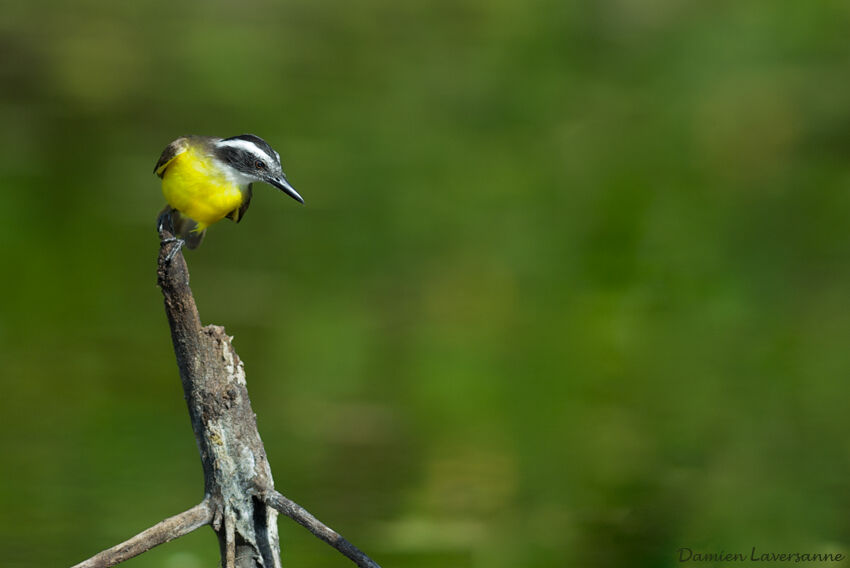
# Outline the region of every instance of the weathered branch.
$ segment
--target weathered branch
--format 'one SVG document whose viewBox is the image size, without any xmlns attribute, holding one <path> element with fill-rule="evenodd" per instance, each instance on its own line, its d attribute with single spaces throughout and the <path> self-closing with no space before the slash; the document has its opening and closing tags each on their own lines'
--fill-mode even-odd
<svg viewBox="0 0 850 568">
<path fill-rule="evenodd" d="M 184 512 L 166 519 L 122 543 L 112 547 L 72 567 L 73 568 L 109 568 L 143 553 L 155 547 L 185 535 L 211 522 L 212 518 L 212 513 L 207 500 L 203 500 L 200 504 Z"/>
<path fill-rule="evenodd" d="M 212 526 L 219 539 L 222 563 L 225 568 L 280 568 L 280 552 L 277 525 L 277 511 L 252 496 L 253 487 L 273 488 L 273 480 L 247 391 L 243 366 L 223 328 L 216 326 L 202 327 L 189 284 L 189 276 L 182 253 L 167 259 L 173 246 L 177 246 L 166 228 L 163 232 L 158 267 L 158 281 L 163 294 L 175 352 L 193 429 L 199 448 L 204 472 L 205 490 L 214 512 Z"/>
<path fill-rule="evenodd" d="M 205 524 L 210 524 L 218 537 L 223 568 L 281 568 L 277 522 L 278 510 L 294 519 L 361 567 L 381 568 L 354 546 L 302 508 L 274 490 L 273 479 L 247 391 L 243 366 L 223 328 L 213 325 L 202 327 L 191 289 L 185 260 L 179 250 L 182 243 L 173 237 L 170 217 L 167 213 L 160 217 L 160 248 L 157 274 L 171 331 L 172 340 L 193 430 L 200 452 L 205 484 L 205 500 L 196 507 L 160 523 L 133 538 L 73 567 L 78 568 L 107 568 L 138 555 L 155 546 L 179 537 Z"/>
<path fill-rule="evenodd" d="M 260 494 L 263 500 L 278 511 L 297 522 L 306 528 L 315 536 L 335 548 L 341 553 L 350 559 L 361 568 L 379 568 L 381 567 L 350 542 L 333 530 L 325 525 L 302 507 L 275 490 L 271 490 Z"/>
</svg>

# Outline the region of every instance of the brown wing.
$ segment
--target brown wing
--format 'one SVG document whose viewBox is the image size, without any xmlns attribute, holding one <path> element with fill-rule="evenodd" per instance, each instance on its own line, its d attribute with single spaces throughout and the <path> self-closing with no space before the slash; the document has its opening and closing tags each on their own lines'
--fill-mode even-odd
<svg viewBox="0 0 850 568">
<path fill-rule="evenodd" d="M 232 211 L 227 215 L 228 218 L 238 223 L 242 218 L 247 210 L 252 197 L 252 184 L 248 184 L 247 189 L 242 192 L 243 200 L 239 208 Z"/>
<path fill-rule="evenodd" d="M 186 150 L 187 144 L 187 137 L 181 137 L 171 142 L 163 151 L 154 169 L 154 173 L 162 178 L 169 163 L 178 155 Z"/>
</svg>

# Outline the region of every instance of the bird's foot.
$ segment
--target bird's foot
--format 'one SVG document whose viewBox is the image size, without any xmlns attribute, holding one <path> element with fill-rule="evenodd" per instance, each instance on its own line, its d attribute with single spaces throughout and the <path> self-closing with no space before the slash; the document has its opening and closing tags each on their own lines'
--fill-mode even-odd
<svg viewBox="0 0 850 568">
<path fill-rule="evenodd" d="M 164 259 L 164 263 L 169 264 L 176 254 L 179 253 L 185 244 L 185 240 L 179 238 L 173 237 L 168 237 L 161 240 L 161 245 L 164 245 L 172 243 L 176 243 L 167 253 Z"/>
</svg>

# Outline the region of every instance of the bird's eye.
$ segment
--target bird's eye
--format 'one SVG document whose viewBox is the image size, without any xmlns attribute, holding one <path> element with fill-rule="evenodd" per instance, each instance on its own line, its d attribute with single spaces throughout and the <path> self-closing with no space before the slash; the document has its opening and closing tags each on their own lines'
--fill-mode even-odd
<svg viewBox="0 0 850 568">
<path fill-rule="evenodd" d="M 266 168 L 266 166 L 264 162 L 260 161 L 256 161 L 255 164 L 256 169 L 261 170 L 265 170 Z"/>
</svg>

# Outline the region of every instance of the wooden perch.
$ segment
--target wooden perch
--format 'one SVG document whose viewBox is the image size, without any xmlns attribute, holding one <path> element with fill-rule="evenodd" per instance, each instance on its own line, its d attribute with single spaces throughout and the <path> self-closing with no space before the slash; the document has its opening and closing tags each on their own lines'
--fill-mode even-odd
<svg viewBox="0 0 850 568">
<path fill-rule="evenodd" d="M 281 568 L 277 520 L 278 512 L 288 515 L 363 568 L 379 568 L 377 564 L 337 533 L 323 524 L 301 507 L 275 491 L 271 472 L 247 391 L 244 368 L 223 328 L 213 325 L 202 327 L 197 309 L 189 284 L 189 275 L 184 258 L 175 248 L 181 245 L 172 235 L 169 218 L 160 229 L 161 242 L 157 272 L 159 285 L 163 294 L 175 352 L 193 429 L 200 452 L 205 482 L 205 497 L 202 503 L 185 512 L 165 520 L 124 542 L 78 564 L 72 568 L 108 568 L 210 523 L 218 536 L 223 568 Z"/>
</svg>

